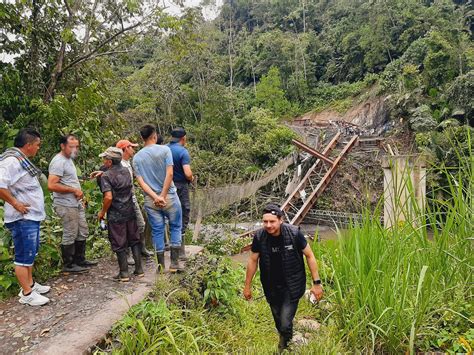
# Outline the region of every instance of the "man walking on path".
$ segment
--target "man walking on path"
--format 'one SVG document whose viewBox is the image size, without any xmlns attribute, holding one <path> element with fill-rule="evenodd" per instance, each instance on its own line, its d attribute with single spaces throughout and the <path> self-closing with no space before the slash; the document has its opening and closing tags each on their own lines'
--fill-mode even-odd
<svg viewBox="0 0 474 355">
<path fill-rule="evenodd" d="M 118 281 L 125 282 L 130 281 L 128 270 L 127 255 L 127 251 L 130 246 L 135 263 L 135 269 L 134 274 L 139 277 L 144 277 L 141 261 L 141 255 L 142 249 L 139 236 L 137 222 L 136 213 L 133 200 L 133 178 L 129 173 L 128 169 L 121 164 L 122 158 L 122 149 L 115 147 L 110 147 L 103 153 L 98 155 L 104 159 L 104 165 L 107 169 L 100 178 L 100 185 L 103 196 L 103 205 L 101 210 L 98 215 L 99 220 L 103 220 L 107 214 L 108 234 L 112 249 L 117 255 L 119 267 L 119 274 L 115 277 Z"/>
<path fill-rule="evenodd" d="M 154 254 L 146 249 L 145 240 L 145 221 L 143 217 L 142 212 L 135 194 L 134 188 L 132 184 L 132 197 L 137 221 L 138 229 L 140 236 L 141 245 L 142 249 L 141 254 L 145 257 L 150 257 Z M 120 140 L 116 145 L 116 147 L 121 149 L 123 153 L 122 158 L 121 165 L 127 168 L 132 178 L 132 182 L 135 175 L 132 167 L 131 160 L 135 154 L 135 148 L 139 145 L 126 140 Z"/>
<path fill-rule="evenodd" d="M 179 252 L 181 245 L 182 214 L 180 202 L 176 193 L 176 189 L 173 183 L 173 161 L 171 152 L 169 147 L 156 144 L 157 140 L 157 135 L 156 128 L 151 125 L 146 125 L 140 129 L 140 133 L 144 141 L 144 148 L 139 151 L 135 156 L 133 160 L 133 165 L 138 182 L 145 193 L 145 208 L 151 228 L 154 247 L 156 251 L 159 265 L 158 270 L 164 271 L 165 267 L 164 251 L 165 251 L 164 235 L 165 231 L 165 216 L 169 221 L 171 249 L 171 262 L 169 270 L 175 272 L 182 269 L 179 263 Z"/>
<path fill-rule="evenodd" d="M 293 321 L 298 305 L 299 299 L 304 295 L 306 288 L 306 275 L 303 256 L 304 254 L 313 279 L 313 285 L 310 291 L 318 301 L 322 298 L 323 293 L 316 260 L 311 248 L 298 228 L 283 222 L 283 212 L 277 205 L 268 204 L 263 211 L 263 228 L 257 231 L 253 239 L 251 254 L 248 261 L 246 275 L 245 286 L 243 291 L 244 297 L 248 300 L 252 298 L 251 283 L 257 269 L 257 263 L 260 268 L 260 277 L 266 299 L 270 306 L 276 327 L 280 335 L 279 350 L 283 351 L 287 346 L 293 335 Z"/>
<path fill-rule="evenodd" d="M 4 211 L 4 220 L 6 228 L 10 230 L 14 245 L 15 257 L 14 255 L 15 274 L 21 287 L 19 303 L 38 306 L 48 303 L 50 299 L 41 295 L 50 291 L 50 287 L 41 285 L 33 280 L 32 274 L 34 261 L 39 249 L 40 237 L 40 222 L 45 219 L 44 197 L 40 182 L 41 171 L 31 163 L 29 159 L 35 156 L 40 148 L 41 137 L 37 131 L 28 128 L 20 131 L 14 141 L 14 148 L 7 149 L 0 157 L 0 199 L 5 200 Z"/>
<path fill-rule="evenodd" d="M 186 260 L 185 245 L 185 232 L 189 223 L 190 211 L 189 185 L 193 180 L 193 174 L 190 165 L 191 161 L 189 153 L 185 146 L 187 140 L 186 137 L 186 131 L 181 127 L 177 127 L 171 131 L 171 141 L 168 145 L 172 153 L 173 161 L 173 179 L 182 208 L 182 227 L 181 231 L 182 237 L 180 253 L 180 260 Z"/>
<path fill-rule="evenodd" d="M 48 189 L 53 192 L 53 206 L 58 216 L 61 218 L 63 226 L 63 234 L 61 246 L 63 262 L 63 271 L 74 273 L 87 271 L 89 267 L 96 265 L 98 262 L 87 261 L 85 257 L 86 245 L 86 239 L 88 235 L 88 227 L 85 215 L 85 206 L 83 200 L 83 195 L 73 160 L 78 156 L 79 140 L 73 135 L 69 134 L 60 138 L 60 144 L 61 152 L 56 155 L 52 160 L 49 166 Z"/>
</svg>

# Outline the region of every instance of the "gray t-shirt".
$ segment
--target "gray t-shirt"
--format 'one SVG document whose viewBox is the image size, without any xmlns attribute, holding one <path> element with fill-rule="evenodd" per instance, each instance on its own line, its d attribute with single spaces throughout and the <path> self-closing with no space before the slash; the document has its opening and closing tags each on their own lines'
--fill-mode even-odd
<svg viewBox="0 0 474 355">
<path fill-rule="evenodd" d="M 49 166 L 49 174 L 54 175 L 60 177 L 60 183 L 67 186 L 80 189 L 81 188 L 77 174 L 77 172 L 72 159 L 65 157 L 63 154 L 59 153 L 52 160 Z M 59 205 L 69 207 L 77 207 L 80 202 L 76 198 L 73 193 L 61 193 L 53 192 L 53 201 L 55 205 Z"/>
</svg>

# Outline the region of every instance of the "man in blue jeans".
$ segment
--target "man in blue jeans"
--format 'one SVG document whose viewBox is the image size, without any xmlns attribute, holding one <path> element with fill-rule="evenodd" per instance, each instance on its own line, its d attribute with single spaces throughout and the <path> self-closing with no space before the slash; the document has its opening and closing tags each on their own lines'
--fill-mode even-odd
<svg viewBox="0 0 474 355">
<path fill-rule="evenodd" d="M 140 132 L 141 136 L 144 141 L 144 147 L 133 157 L 133 164 L 138 183 L 146 194 L 145 199 L 145 207 L 152 232 L 152 239 L 157 255 L 159 265 L 157 271 L 165 271 L 165 261 L 164 257 L 165 247 L 164 239 L 165 229 L 165 217 L 169 219 L 171 249 L 170 247 L 171 259 L 170 272 L 175 272 L 181 270 L 179 262 L 179 253 L 181 245 L 181 238 L 182 218 L 181 205 L 173 181 L 173 162 L 171 150 L 166 146 L 156 144 L 158 135 L 156 129 L 153 125 L 146 125 L 141 128 Z"/>
<path fill-rule="evenodd" d="M 303 257 L 305 256 L 313 281 L 313 285 L 310 291 L 318 301 L 322 298 L 323 293 L 316 260 L 311 248 L 298 228 L 289 224 L 283 223 L 283 212 L 276 204 L 268 204 L 263 211 L 263 228 L 257 231 L 254 237 L 250 256 L 248 260 L 245 285 L 243 292 L 244 296 L 248 301 L 252 298 L 251 283 L 257 269 L 257 263 L 260 269 L 260 277 L 266 299 L 270 306 L 276 327 L 280 335 L 279 348 L 280 352 L 286 349 L 293 334 L 293 320 L 297 310 L 299 299 L 304 295 L 306 288 L 306 274 Z"/>
<path fill-rule="evenodd" d="M 45 219 L 44 197 L 40 182 L 41 171 L 31 163 L 29 159 L 35 156 L 40 148 L 41 138 L 37 131 L 28 128 L 20 131 L 14 141 L 14 148 L 7 149 L 0 157 L 0 199 L 5 200 L 4 213 L 5 226 L 10 230 L 13 240 L 15 253 L 14 262 L 16 275 L 21 287 L 19 303 L 35 306 L 40 306 L 49 302 L 48 298 L 41 295 L 50 291 L 50 287 L 41 285 L 33 281 L 32 273 L 34 261 L 39 249 L 40 222 Z"/>
</svg>

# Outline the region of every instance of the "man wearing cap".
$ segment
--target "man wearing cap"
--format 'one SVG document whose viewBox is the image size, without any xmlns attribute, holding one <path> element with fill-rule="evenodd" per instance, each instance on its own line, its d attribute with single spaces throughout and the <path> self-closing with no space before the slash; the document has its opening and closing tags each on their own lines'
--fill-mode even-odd
<svg viewBox="0 0 474 355">
<path fill-rule="evenodd" d="M 165 218 L 169 220 L 170 237 L 171 249 L 170 247 L 171 261 L 169 271 L 174 272 L 181 270 L 179 262 L 179 252 L 181 245 L 182 214 L 180 201 L 176 193 L 176 189 L 173 183 L 173 162 L 171 150 L 166 146 L 156 144 L 157 140 L 157 135 L 156 128 L 152 125 L 145 125 L 140 129 L 140 133 L 144 141 L 144 147 L 134 156 L 133 163 L 138 182 L 145 193 L 145 207 L 152 232 L 153 243 L 156 251 L 159 265 L 157 271 L 159 272 L 165 269 L 165 261 L 164 257 L 165 245 L 164 241 L 165 223 Z"/>
<path fill-rule="evenodd" d="M 182 227 L 181 232 L 182 236 L 180 254 L 180 260 L 186 260 L 185 247 L 185 232 L 189 222 L 190 210 L 189 185 L 193 180 L 193 174 L 190 165 L 191 159 L 188 151 L 185 146 L 187 140 L 186 135 L 186 131 L 181 127 L 177 127 L 171 131 L 171 140 L 168 146 L 172 152 L 173 162 L 173 181 L 176 187 L 178 196 L 179 197 L 182 209 Z"/>
<path fill-rule="evenodd" d="M 253 239 L 251 254 L 248 261 L 246 275 L 245 286 L 243 291 L 244 297 L 248 300 L 252 299 L 251 284 L 258 265 L 260 269 L 260 277 L 266 299 L 270 306 L 276 327 L 280 335 L 279 350 L 283 351 L 287 346 L 293 335 L 293 321 L 298 305 L 299 299 L 304 295 L 306 288 L 306 275 L 303 256 L 304 254 L 312 276 L 313 285 L 310 291 L 318 301 L 322 298 L 323 292 L 318 272 L 317 262 L 311 249 L 304 237 L 297 227 L 283 222 L 283 212 L 277 205 L 268 204 L 263 211 L 263 228 L 257 231 Z"/>
<path fill-rule="evenodd" d="M 115 147 L 109 147 L 105 152 L 99 155 L 103 160 L 104 167 L 108 169 L 100 176 L 100 185 L 103 196 L 103 203 L 102 208 L 98 215 L 99 220 L 103 220 L 107 214 L 108 234 L 112 249 L 117 255 L 119 270 L 119 274 L 115 277 L 118 281 L 125 282 L 130 280 L 128 271 L 127 254 L 127 249 L 131 247 L 133 256 L 135 263 L 135 269 L 134 274 L 139 277 L 143 277 L 144 274 L 141 263 L 141 244 L 138 229 L 133 197 L 133 179 L 126 167 L 122 166 L 122 149 Z"/>
<path fill-rule="evenodd" d="M 60 137 L 60 151 L 52 160 L 49 166 L 48 189 L 53 192 L 53 206 L 58 216 L 61 218 L 63 226 L 63 233 L 61 245 L 64 272 L 77 273 L 87 271 L 88 268 L 97 264 L 96 262 L 86 260 L 85 254 L 86 250 L 86 241 L 88 234 L 88 227 L 85 215 L 85 205 L 83 199 L 83 194 L 77 174 L 76 168 L 73 161 L 78 155 L 79 147 L 79 141 L 77 137 L 71 134 Z"/>
<path fill-rule="evenodd" d="M 134 174 L 132 166 L 131 161 L 135 153 L 135 148 L 139 145 L 128 140 L 121 140 L 117 142 L 116 147 L 121 149 L 123 153 L 121 165 L 127 168 L 133 180 Z M 149 257 L 154 254 L 146 249 L 145 240 L 145 223 L 142 212 L 133 188 L 132 193 L 132 197 L 134 204 L 135 211 L 137 220 L 138 230 L 139 231 L 142 249 L 142 255 L 145 257 Z"/>
</svg>

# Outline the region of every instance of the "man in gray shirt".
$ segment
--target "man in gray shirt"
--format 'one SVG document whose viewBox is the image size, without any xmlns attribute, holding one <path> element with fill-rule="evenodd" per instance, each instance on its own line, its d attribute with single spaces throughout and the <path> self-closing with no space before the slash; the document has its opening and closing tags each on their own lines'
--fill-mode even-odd
<svg viewBox="0 0 474 355">
<path fill-rule="evenodd" d="M 52 160 L 49 166 L 48 189 L 53 192 L 53 206 L 56 212 L 61 219 L 63 224 L 63 236 L 61 245 L 63 261 L 63 272 L 82 272 L 87 271 L 88 267 L 94 266 L 98 263 L 85 260 L 86 239 L 88 235 L 88 227 L 85 215 L 85 207 L 83 201 L 83 195 L 73 160 L 78 155 L 79 140 L 73 135 L 69 134 L 60 138 L 60 144 L 61 152 L 56 155 Z"/>
</svg>

